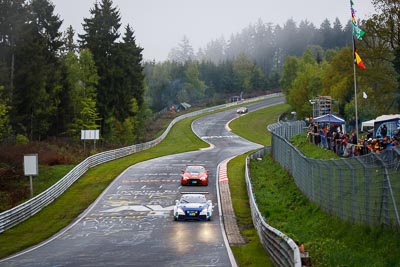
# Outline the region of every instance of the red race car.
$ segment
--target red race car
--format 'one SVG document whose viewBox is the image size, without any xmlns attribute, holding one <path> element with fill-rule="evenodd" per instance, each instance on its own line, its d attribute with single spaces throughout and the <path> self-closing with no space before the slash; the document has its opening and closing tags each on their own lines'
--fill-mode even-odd
<svg viewBox="0 0 400 267">
<path fill-rule="evenodd" d="M 207 186 L 208 184 L 208 171 L 205 167 L 198 165 L 189 165 L 184 169 L 182 169 L 181 184 L 182 185 L 203 185 Z"/>
</svg>

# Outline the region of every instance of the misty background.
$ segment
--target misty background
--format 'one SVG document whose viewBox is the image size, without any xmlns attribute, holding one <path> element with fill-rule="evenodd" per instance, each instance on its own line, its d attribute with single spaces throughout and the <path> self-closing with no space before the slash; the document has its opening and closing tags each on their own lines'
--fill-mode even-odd
<svg viewBox="0 0 400 267">
<path fill-rule="evenodd" d="M 237 34 L 250 25 L 258 24 L 259 19 L 266 23 L 283 26 L 286 21 L 291 19 L 298 23 L 302 21 L 308 21 L 318 27 L 327 19 L 332 22 L 337 18 L 345 25 L 351 18 L 349 1 L 312 0 L 300 1 L 284 0 L 276 1 L 250 0 L 246 1 L 236 0 L 220 0 L 216 1 L 210 0 L 197 1 L 187 0 L 170 0 L 166 1 L 154 0 L 141 1 L 137 0 L 113 0 L 114 5 L 119 9 L 123 26 L 129 24 L 134 28 L 137 44 L 144 48 L 143 53 L 144 60 L 151 60 L 162 61 L 168 59 L 168 55 L 173 48 L 177 47 L 185 35 L 196 53 L 200 48 L 205 48 L 209 42 L 223 38 L 228 41 L 231 36 Z M 53 0 L 55 11 L 63 22 L 61 29 L 65 30 L 71 24 L 77 33 L 82 33 L 82 19 L 90 16 L 89 10 L 94 7 L 95 0 Z M 370 1 L 356 1 L 358 19 L 365 19 L 373 13 L 374 9 Z"/>
<path fill-rule="evenodd" d="M 351 22 L 350 3 L 311 0 L 301 4 L 291 1 L 261 3 L 257 0 L 243 2 L 227 1 L 193 3 L 189 1 L 175 0 L 164 2 L 151 1 L 147 2 L 99 0 L 94 2 L 31 0 L 31 1 L 1 1 L 0 42 L 0 113 L 0 141 L 14 142 L 19 138 L 30 140 L 45 140 L 51 137 L 63 137 L 77 140 L 81 129 L 100 129 L 103 143 L 120 145 L 143 142 L 151 136 L 152 122 L 164 114 L 176 116 L 187 107 L 198 108 L 222 104 L 241 94 L 245 98 L 281 91 L 286 95 L 287 102 L 300 118 L 311 117 L 314 109 L 309 100 L 321 95 L 331 97 L 335 103 L 335 113 L 347 119 L 354 117 L 355 94 L 353 79 L 354 68 L 353 37 L 354 26 Z M 357 72 L 358 92 L 368 95 L 359 111 L 359 118 L 364 120 L 396 112 L 400 105 L 400 96 L 398 92 L 400 57 L 397 28 L 386 25 L 399 25 L 396 14 L 399 8 L 386 5 L 384 0 L 374 0 L 375 6 L 381 9 L 364 20 L 358 11 L 356 20 L 366 33 L 363 39 L 356 39 L 358 53 L 366 68 Z M 366 11 L 364 1 L 353 8 Z"/>
</svg>

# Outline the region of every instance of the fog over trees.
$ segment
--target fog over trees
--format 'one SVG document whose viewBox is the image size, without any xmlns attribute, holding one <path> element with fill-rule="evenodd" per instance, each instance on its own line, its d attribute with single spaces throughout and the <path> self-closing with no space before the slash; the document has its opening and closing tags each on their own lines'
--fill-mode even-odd
<svg viewBox="0 0 400 267">
<path fill-rule="evenodd" d="M 82 21 L 84 32 L 76 37 L 74 28 L 70 27 L 64 32 L 59 31 L 63 19 L 54 13 L 54 5 L 49 0 L 0 0 L 0 141 L 13 142 L 19 135 L 31 140 L 41 140 L 54 137 L 80 138 L 79 131 L 83 129 L 100 129 L 103 142 L 123 145 L 142 141 L 144 124 L 153 116 L 175 104 L 184 102 L 203 106 L 224 103 L 232 96 L 241 94 L 245 97 L 266 93 L 270 90 L 282 90 L 287 96 L 288 102 L 300 116 L 309 116 L 312 108 L 307 100 L 320 95 L 331 95 L 337 101 L 341 115 L 351 117 L 354 112 L 352 25 L 350 20 L 346 22 L 324 20 L 320 26 L 306 20 L 297 22 L 290 18 L 282 26 L 259 20 L 237 33 L 232 33 L 226 40 L 224 36 L 210 41 L 204 47 L 195 52 L 186 35 L 171 51 L 166 62 L 144 62 L 142 56 L 143 48 L 137 45 L 135 38 L 135 25 L 121 25 L 120 12 L 111 0 L 97 1 L 90 10 L 90 16 Z M 383 113 L 398 111 L 400 102 L 399 86 L 400 58 L 399 1 L 373 0 L 378 12 L 369 19 L 358 23 L 367 32 L 363 40 L 357 40 L 357 48 L 366 66 L 366 70 L 357 70 L 357 81 L 360 95 L 364 92 L 369 95 L 361 104 L 369 107 L 360 110 L 361 118 L 372 118 Z"/>
</svg>

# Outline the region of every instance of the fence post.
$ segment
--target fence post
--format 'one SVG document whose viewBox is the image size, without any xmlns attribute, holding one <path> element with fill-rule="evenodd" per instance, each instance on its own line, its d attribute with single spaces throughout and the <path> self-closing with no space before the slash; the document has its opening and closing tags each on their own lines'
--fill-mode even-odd
<svg viewBox="0 0 400 267">
<path fill-rule="evenodd" d="M 382 196 L 382 202 L 384 203 L 384 207 L 382 207 L 384 212 L 384 224 L 387 226 L 391 225 L 390 224 L 389 209 L 389 205 L 388 201 L 389 195 L 387 194 L 390 194 L 393 204 L 395 215 L 397 221 L 397 225 L 400 226 L 400 220 L 399 216 L 396 202 L 391 184 L 387 166 L 384 161 L 383 161 L 379 155 L 375 154 L 376 157 L 381 163 L 384 168 L 384 173 L 383 186 L 382 191 L 383 189 Z"/>
</svg>

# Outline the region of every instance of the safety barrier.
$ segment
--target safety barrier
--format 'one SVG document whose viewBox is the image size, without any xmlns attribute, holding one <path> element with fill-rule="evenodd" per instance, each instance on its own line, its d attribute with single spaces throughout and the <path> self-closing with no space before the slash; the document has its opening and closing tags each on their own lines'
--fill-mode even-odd
<svg viewBox="0 0 400 267">
<path fill-rule="evenodd" d="M 253 223 L 258 233 L 261 242 L 269 254 L 271 258 L 277 266 L 294 267 L 298 267 L 302 266 L 299 248 L 294 241 L 283 233 L 269 225 L 268 225 L 258 209 L 252 188 L 251 179 L 249 175 L 249 169 L 250 159 L 262 157 L 271 149 L 266 147 L 248 156 L 246 159 L 245 176 Z"/>
<path fill-rule="evenodd" d="M 134 153 L 153 147 L 162 141 L 167 135 L 172 127 L 179 121 L 191 117 L 207 113 L 234 106 L 238 104 L 237 102 L 233 102 L 185 114 L 174 119 L 160 137 L 146 143 L 134 145 L 122 148 L 99 153 L 88 157 L 76 166 L 68 173 L 56 183 L 45 191 L 25 202 L 9 210 L 0 213 L 0 234 L 6 230 L 7 230 L 29 218 L 51 203 L 65 191 L 88 170 L 100 164 L 133 154 Z M 281 94 L 272 94 L 242 101 L 240 104 L 248 103 L 270 98 L 281 96 Z"/>
</svg>

